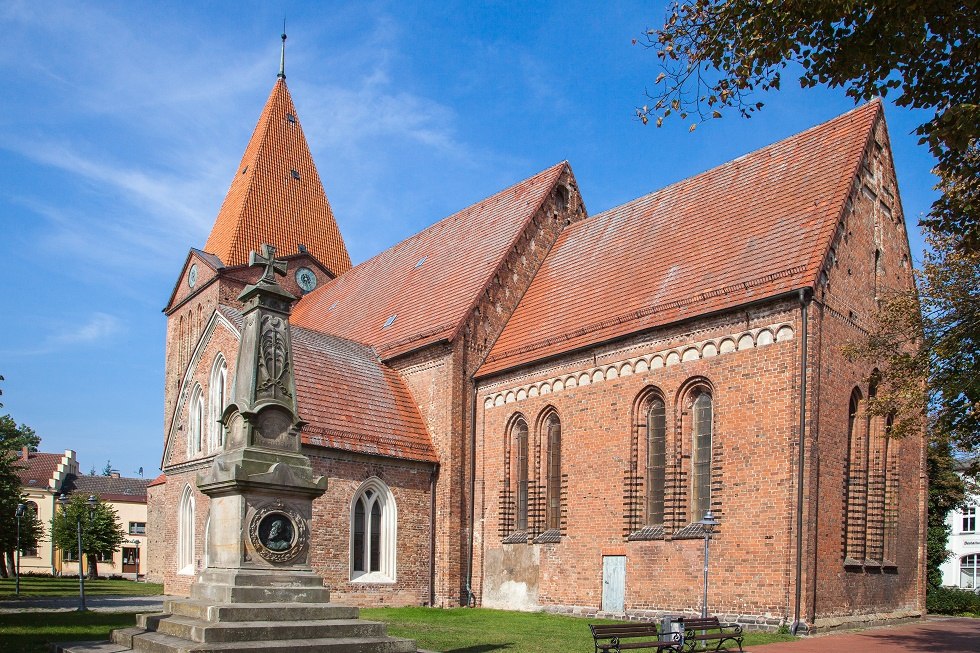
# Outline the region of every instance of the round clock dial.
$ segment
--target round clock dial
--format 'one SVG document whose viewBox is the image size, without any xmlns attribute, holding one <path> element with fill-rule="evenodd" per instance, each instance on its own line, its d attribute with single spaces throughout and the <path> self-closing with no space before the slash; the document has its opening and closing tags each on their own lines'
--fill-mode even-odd
<svg viewBox="0 0 980 653">
<path fill-rule="evenodd" d="M 317 278 L 311 269 L 304 267 L 300 267 L 296 272 L 295 278 L 298 285 L 304 292 L 309 292 L 316 288 L 317 284 Z"/>
<path fill-rule="evenodd" d="M 198 276 L 198 268 L 196 264 L 192 264 L 189 270 L 187 280 L 188 286 L 192 289 L 196 284 Z"/>
</svg>

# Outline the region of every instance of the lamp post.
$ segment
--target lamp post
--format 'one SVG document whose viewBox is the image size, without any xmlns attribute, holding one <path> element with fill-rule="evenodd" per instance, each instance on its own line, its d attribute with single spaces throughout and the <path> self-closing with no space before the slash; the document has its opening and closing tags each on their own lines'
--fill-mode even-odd
<svg viewBox="0 0 980 653">
<path fill-rule="evenodd" d="M 83 567 L 82 522 L 82 515 L 78 513 L 76 522 L 77 530 L 78 569 L 79 583 L 79 604 L 78 611 L 86 611 Z M 94 495 L 90 495 L 88 499 L 89 513 L 89 520 L 91 521 L 94 510 L 97 503 L 97 499 Z M 61 505 L 67 517 L 67 507 L 69 500 L 67 494 L 63 493 L 59 496 L 58 501 Z"/>
<path fill-rule="evenodd" d="M 709 508 L 705 513 L 704 517 L 696 523 L 702 526 L 704 533 L 704 579 L 702 609 L 702 618 L 707 618 L 708 614 L 707 605 L 708 595 L 709 551 L 711 536 L 714 529 L 719 523 L 714 517 L 712 512 Z"/>
<path fill-rule="evenodd" d="M 26 505 L 23 503 L 18 503 L 15 511 L 16 523 L 16 550 L 17 558 L 15 568 L 16 581 L 15 584 L 15 595 L 19 597 L 19 571 L 21 558 L 20 535 L 20 521 L 26 510 Z"/>
</svg>

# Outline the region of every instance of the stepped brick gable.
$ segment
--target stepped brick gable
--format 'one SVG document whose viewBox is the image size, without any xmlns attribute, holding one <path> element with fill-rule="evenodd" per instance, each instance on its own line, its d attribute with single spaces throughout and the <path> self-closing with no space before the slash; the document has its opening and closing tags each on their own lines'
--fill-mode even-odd
<svg viewBox="0 0 980 653">
<path fill-rule="evenodd" d="M 923 614 L 925 507 L 924 434 L 898 442 L 887 437 L 889 422 L 866 415 L 864 403 L 876 391 L 875 366 L 845 359 L 840 345 L 868 334 L 882 293 L 913 288 L 909 249 L 882 106 L 879 100 L 691 178 L 590 217 L 569 163 L 560 162 L 446 218 L 352 268 L 320 184 L 284 83 L 277 81 L 206 245 L 188 254 L 165 310 L 168 320 L 163 472 L 149 487 L 151 578 L 165 581 L 167 593 L 186 595 L 208 561 L 203 536 L 214 505 L 194 481 L 227 454 L 228 425 L 222 418 L 237 376 L 236 361 L 246 328 L 240 292 L 260 280 L 246 260 L 263 242 L 274 245 L 288 270 L 279 282 L 289 302 L 300 452 L 327 487 L 312 503 L 308 562 L 338 601 L 364 605 L 465 605 L 653 618 L 666 614 L 700 614 L 704 529 L 697 523 L 709 507 L 720 523 L 712 538 L 710 612 L 759 628 L 822 628 Z M 314 278 L 304 288 L 294 274 L 302 267 Z"/>
</svg>

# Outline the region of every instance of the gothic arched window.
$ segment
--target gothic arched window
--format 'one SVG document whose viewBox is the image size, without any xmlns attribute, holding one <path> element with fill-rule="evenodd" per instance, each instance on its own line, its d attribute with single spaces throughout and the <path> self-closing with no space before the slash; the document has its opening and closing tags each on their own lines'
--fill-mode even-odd
<svg viewBox="0 0 980 653">
<path fill-rule="evenodd" d="M 187 435 L 188 437 L 188 458 L 201 453 L 203 444 L 202 439 L 203 428 L 205 419 L 204 414 L 204 401 L 202 389 L 199 385 L 195 385 L 189 406 Z"/>
<path fill-rule="evenodd" d="M 561 513 L 561 423 L 557 414 L 552 412 L 544 422 L 547 440 L 546 500 L 546 530 L 560 530 Z"/>
<path fill-rule="evenodd" d="M 227 366 L 224 356 L 219 353 L 213 365 L 209 385 L 209 415 L 208 424 L 209 436 L 208 440 L 209 446 L 209 451 L 214 452 L 223 446 L 223 427 L 220 421 L 226 402 Z"/>
<path fill-rule="evenodd" d="M 516 531 L 526 532 L 528 525 L 528 483 L 529 479 L 528 468 L 528 429 L 527 424 L 522 418 L 514 425 L 513 434 L 513 443 L 515 455 L 516 497 Z"/>
<path fill-rule="evenodd" d="M 653 396 L 648 402 L 645 413 L 646 421 L 645 438 L 646 444 L 646 526 L 663 526 L 664 518 L 665 488 L 666 438 L 666 413 L 664 400 L 658 396 Z"/>
<path fill-rule="evenodd" d="M 859 416 L 863 409 L 863 397 L 859 388 L 854 388 L 850 397 L 848 411 L 848 446 L 844 477 L 845 489 L 844 541 L 845 563 L 854 563 L 863 561 L 865 557 L 865 509 L 867 497 L 867 431 L 859 428 Z"/>
<path fill-rule="evenodd" d="M 365 582 L 394 582 L 396 577 L 397 521 L 397 511 L 394 498 L 387 485 L 378 478 L 374 477 L 364 482 L 354 496 L 351 509 L 351 537 L 350 576 L 352 581 Z"/>
<path fill-rule="evenodd" d="M 711 393 L 700 387 L 696 392 L 692 407 L 691 433 L 692 437 L 691 513 L 691 522 L 699 521 L 711 506 L 711 474 L 713 409 Z"/>
<path fill-rule="evenodd" d="M 194 573 L 195 519 L 195 501 L 192 489 L 188 484 L 182 493 L 178 510 L 178 535 L 177 568 L 179 574 L 190 575 Z"/>
</svg>

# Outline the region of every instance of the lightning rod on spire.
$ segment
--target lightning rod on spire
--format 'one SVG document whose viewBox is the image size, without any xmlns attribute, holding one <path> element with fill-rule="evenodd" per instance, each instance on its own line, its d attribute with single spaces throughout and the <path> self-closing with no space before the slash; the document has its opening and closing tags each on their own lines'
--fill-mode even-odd
<svg viewBox="0 0 980 653">
<path fill-rule="evenodd" d="M 286 77 L 284 70 L 285 52 L 285 44 L 287 37 L 285 30 L 285 19 L 283 25 L 283 32 L 281 35 L 282 44 L 281 48 L 280 67 L 279 72 L 277 77 L 284 80 Z"/>
</svg>

